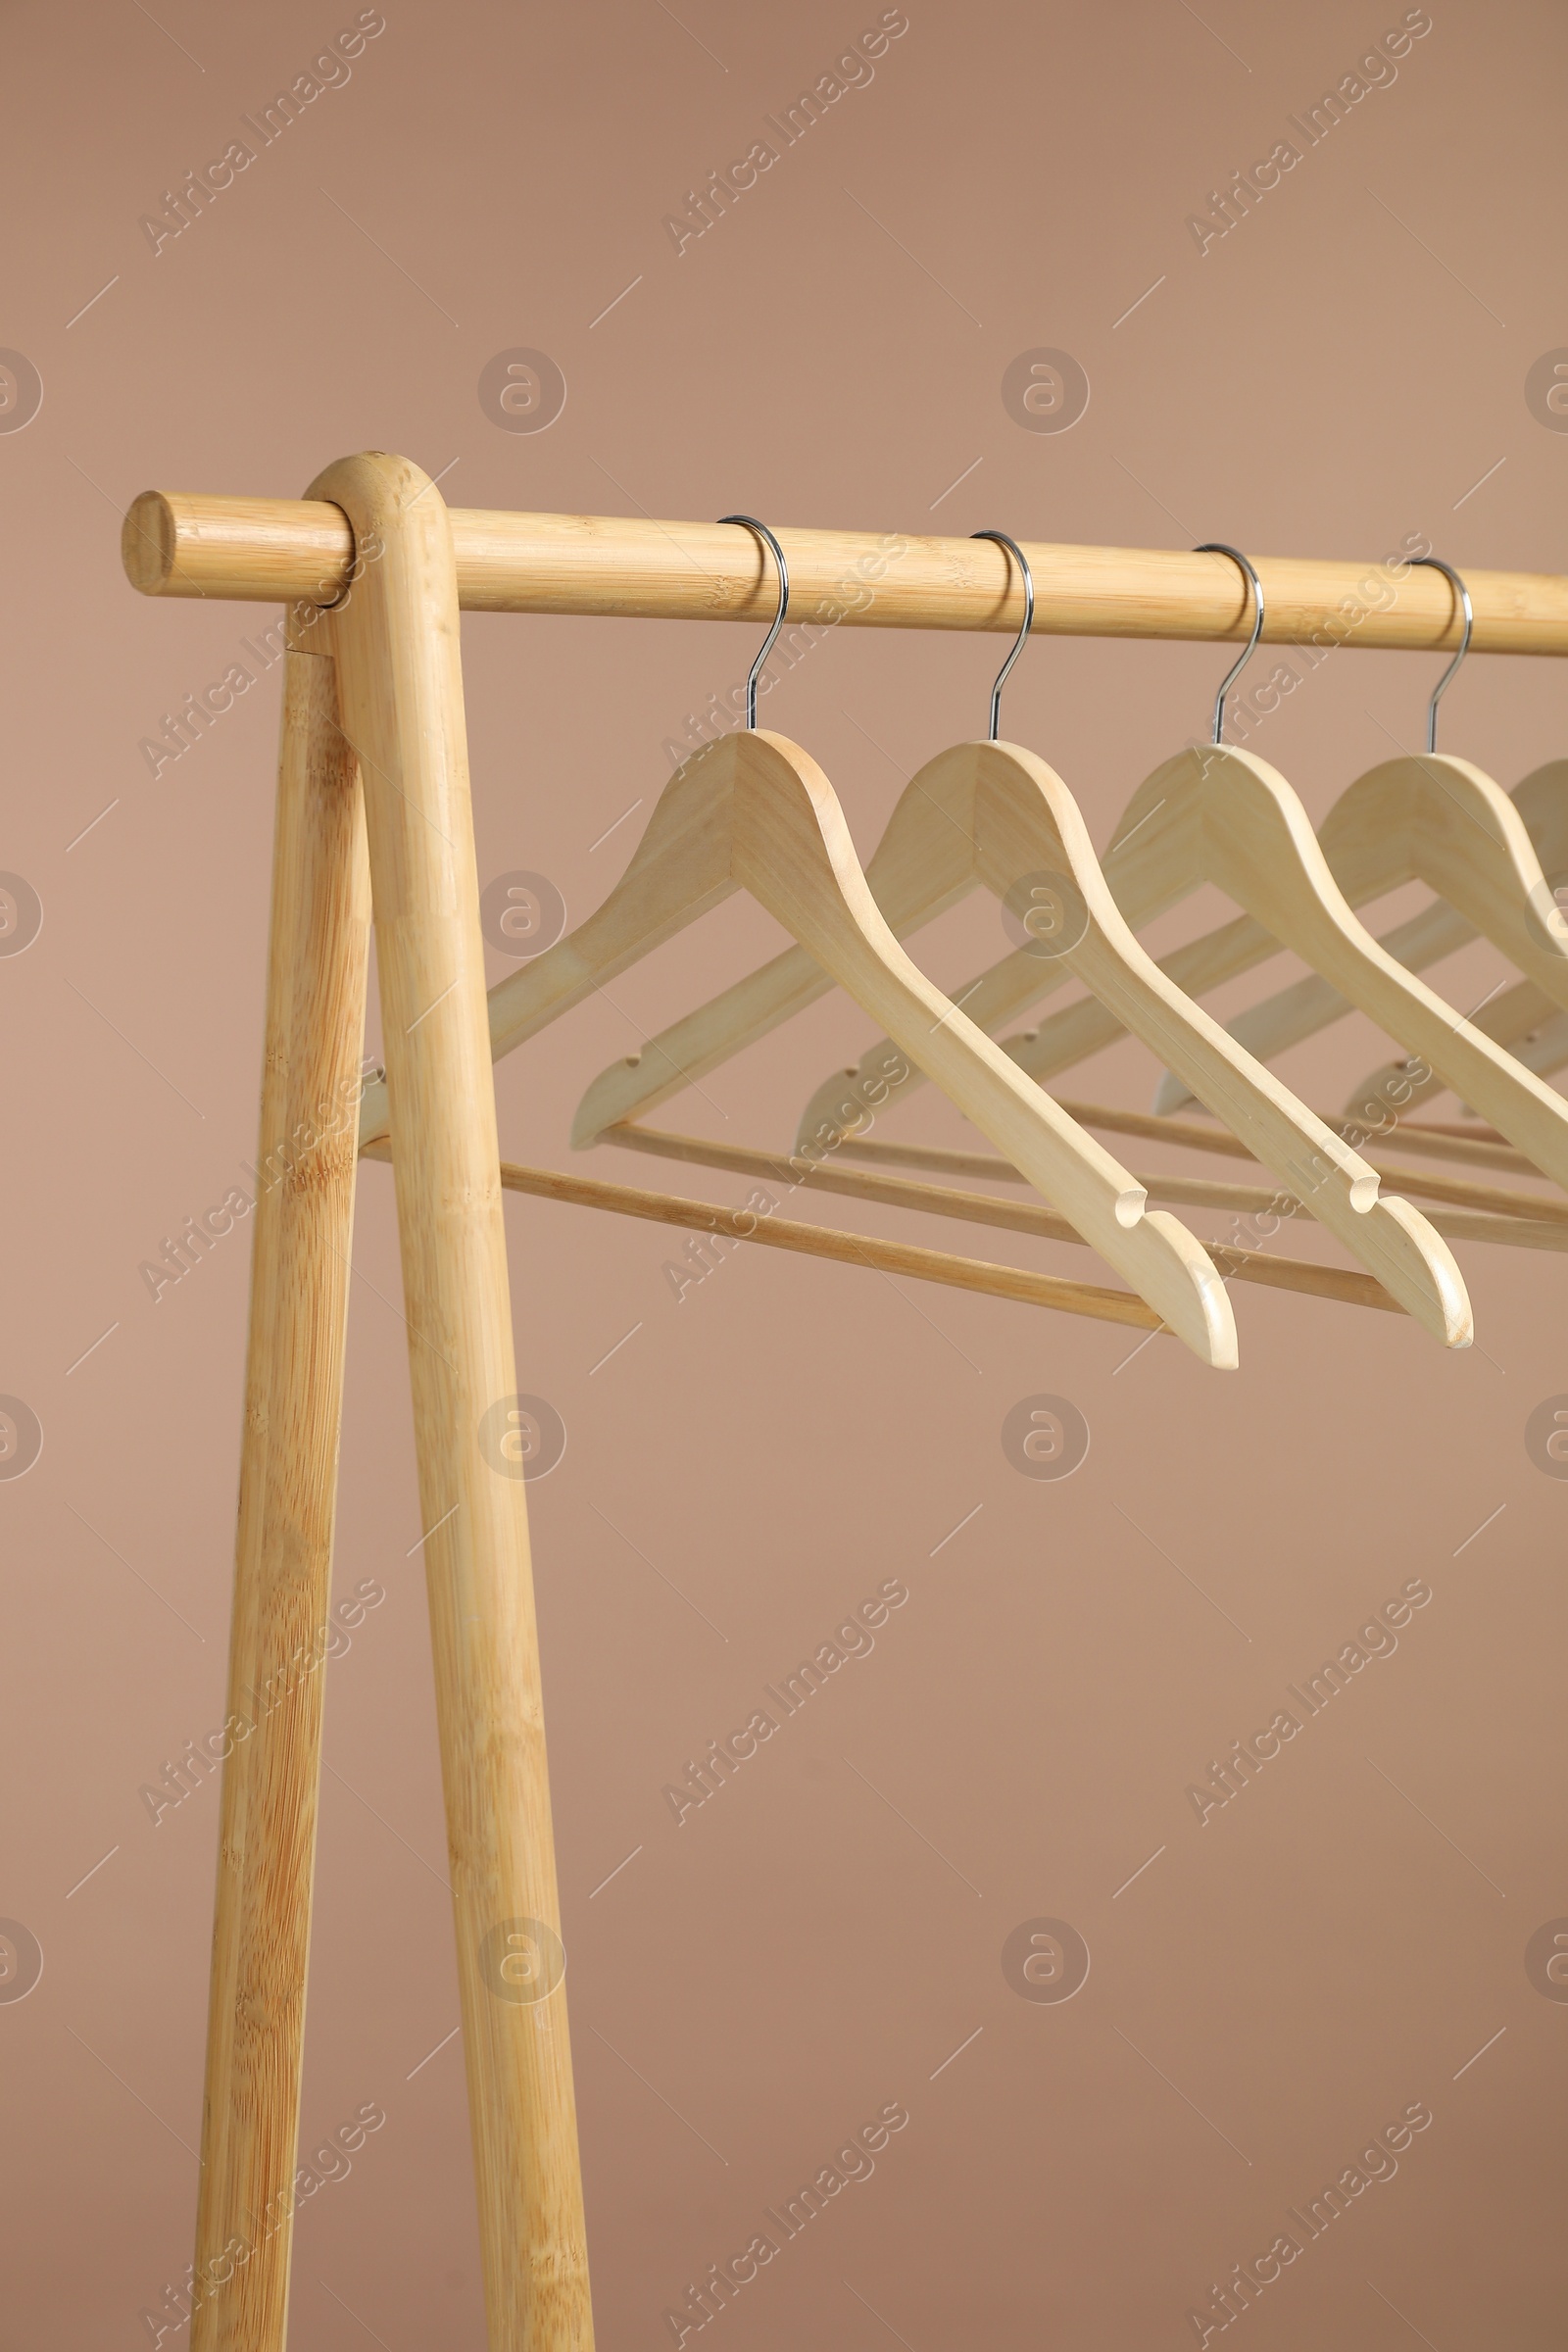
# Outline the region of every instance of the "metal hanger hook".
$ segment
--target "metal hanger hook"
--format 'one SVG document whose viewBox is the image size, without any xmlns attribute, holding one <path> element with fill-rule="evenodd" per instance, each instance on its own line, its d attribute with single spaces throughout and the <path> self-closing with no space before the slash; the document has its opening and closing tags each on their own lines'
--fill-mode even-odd
<svg viewBox="0 0 1568 2352">
<path fill-rule="evenodd" d="M 1222 745 L 1225 701 L 1229 691 L 1245 667 L 1257 644 L 1263 627 L 1265 610 L 1263 593 L 1258 575 L 1249 558 L 1239 550 L 1224 543 L 1205 543 L 1194 553 L 1215 552 L 1227 556 L 1243 570 L 1251 586 L 1254 609 L 1253 626 L 1248 643 L 1220 685 L 1215 701 L 1211 739 L 1214 746 Z"/>
<path fill-rule="evenodd" d="M 997 676 L 991 693 L 988 741 L 999 742 L 1001 694 L 1004 684 L 1020 655 L 1031 631 L 1035 606 L 1034 587 L 1031 568 L 1018 544 L 1003 531 L 986 529 L 971 534 L 972 538 L 989 540 L 1004 546 L 1017 562 L 1024 585 L 1025 607 L 1023 622 L 1016 640 Z"/>
<path fill-rule="evenodd" d="M 757 720 L 757 701 L 759 680 L 786 617 L 790 589 L 787 564 L 780 543 L 770 528 L 755 518 L 744 514 L 732 514 L 719 518 L 720 524 L 734 524 L 748 528 L 758 534 L 771 550 L 776 563 L 779 580 L 779 600 L 776 614 L 766 637 L 751 667 L 746 686 L 746 728 L 755 731 Z"/>
<path fill-rule="evenodd" d="M 1435 687 L 1428 706 L 1426 751 L 1429 756 L 1435 754 L 1438 705 L 1464 661 L 1469 648 L 1473 629 L 1473 608 L 1467 586 L 1459 573 L 1444 560 L 1432 555 L 1411 558 L 1411 564 L 1436 568 L 1445 574 L 1454 591 L 1463 613 L 1463 630 L 1460 647 Z"/>
</svg>

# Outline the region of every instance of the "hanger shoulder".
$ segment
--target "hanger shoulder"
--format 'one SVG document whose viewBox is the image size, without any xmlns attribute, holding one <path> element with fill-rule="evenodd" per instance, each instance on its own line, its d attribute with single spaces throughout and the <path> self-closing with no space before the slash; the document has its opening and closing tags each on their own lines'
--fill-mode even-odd
<svg viewBox="0 0 1568 2352">
<path fill-rule="evenodd" d="M 834 983 L 812 956 L 798 945 L 786 949 L 768 962 L 650 1039 L 638 1054 L 612 1062 L 591 1082 L 574 1115 L 570 1141 L 576 1150 L 598 1143 L 610 1126 L 630 1122 L 657 1107 L 828 993 Z"/>
<path fill-rule="evenodd" d="M 1093 997 L 1079 1000 L 1037 1026 L 1004 1041 L 1003 1050 L 1039 1082 L 1116 1043 L 1126 1032 L 1114 1013 Z M 1159 969 L 1190 996 L 1206 992 L 1279 952 L 1279 941 L 1245 914 L 1158 959 Z M 1061 960 L 1043 961 L 1028 948 L 1018 948 L 956 995 L 956 1000 L 977 1026 L 993 1034 L 1017 1013 L 1072 977 Z M 834 1074 L 813 1093 L 798 1131 L 803 1140 L 855 1123 L 859 1103 L 878 1108 L 885 1099 L 889 1060 L 897 1052 L 885 1038 L 866 1050 L 858 1063 Z M 912 1072 L 901 1083 L 906 1091 L 923 1082 L 923 1073 Z"/>
<path fill-rule="evenodd" d="M 1312 974 L 1241 1013 L 1226 1026 L 1258 1059 L 1269 1060 L 1352 1010 L 1347 999 L 1319 975 Z M 1528 774 L 1509 796 L 1523 822 L 1548 889 L 1568 881 L 1568 760 L 1554 760 Z M 1531 1036 L 1550 1022 L 1558 999 L 1526 980 L 1497 998 L 1476 1014 L 1474 1025 L 1542 1076 L 1562 1065 L 1554 1037 L 1541 1042 Z M 1443 898 L 1383 936 L 1381 946 L 1408 970 L 1419 971 L 1456 952 L 1475 938 L 1478 926 Z M 1397 1098 L 1406 1109 L 1446 1084 L 1433 1069 L 1413 1076 L 1402 1061 L 1382 1066 L 1348 1098 L 1352 1113 L 1371 1100 L 1392 1101 L 1386 1090 L 1392 1083 L 1414 1090 Z M 1161 1113 L 1175 1112 L 1194 1098 L 1179 1079 L 1167 1072 L 1156 1091 L 1154 1109 Z M 1330 863 L 1343 885 L 1347 869 L 1331 857 Z M 1320 838 L 1328 837 L 1333 811 Z"/>
<path fill-rule="evenodd" d="M 1413 877 L 1426 881 L 1560 1004 L 1568 1004 L 1568 924 L 1553 901 L 1522 812 L 1496 783 L 1472 763 L 1446 756 L 1426 755 L 1384 761 L 1349 786 L 1331 809 L 1318 834 L 1325 857 L 1349 905 L 1359 906 Z"/>
<path fill-rule="evenodd" d="M 983 880 L 1019 911 L 1026 887 L 1050 912 L 1050 933 L 1038 942 L 1044 955 L 1059 956 L 1120 1023 L 1149 1045 L 1296 1197 L 1309 1199 L 1314 1214 L 1343 1240 L 1424 1325 L 1449 1346 L 1468 1345 L 1471 1329 L 1468 1302 L 1452 1253 L 1416 1210 L 1380 1200 L 1377 1176 L 1351 1149 L 1176 986 L 1130 930 L 1098 865 L 1081 812 L 1064 783 L 1043 760 L 1017 746 L 989 744 L 979 748 L 980 786 L 975 799 L 976 858 Z"/>
<path fill-rule="evenodd" d="M 813 1091 L 797 1130 L 802 1143 L 865 1122 L 867 1113 L 881 1108 L 893 1091 L 902 1098 L 925 1084 L 925 1073 L 913 1066 L 885 1036 L 864 1050 L 857 1063 L 841 1067 Z M 1064 984 L 1071 976 L 1062 963 L 1043 963 L 1024 949 L 1015 950 L 956 994 L 955 1001 L 976 1027 L 992 1035 L 1008 1020 Z M 1113 1023 L 1108 1042 L 1120 1033 Z"/>
<path fill-rule="evenodd" d="M 1124 1033 L 1122 1022 L 1104 1005 L 1093 999 L 1073 1004 L 1034 1029 L 1006 1041 L 1004 1049 L 1028 1074 L 1041 1079 L 1115 1043 Z M 1042 959 L 1034 944 L 1016 949 L 957 994 L 956 1000 L 976 1025 L 991 1033 L 1072 976 L 1059 959 Z M 1188 994 L 1205 992 L 1279 951 L 1277 938 L 1246 914 L 1200 942 L 1187 944 L 1160 960 L 1160 969 Z M 865 1092 L 883 1082 L 892 1049 L 885 1038 L 866 1050 L 858 1064 L 836 1072 L 812 1094 L 798 1130 L 803 1139 L 818 1135 L 846 1110 L 855 1116 L 858 1102 L 882 1100 Z M 1151 859 L 1147 886 L 1136 873 L 1104 877 L 1124 914 L 1134 906 L 1133 922 L 1149 919 L 1169 866 L 1170 844 L 1162 839 Z M 1167 797 L 1157 786 L 1158 769 L 1124 817 L 1119 836 L 1144 838 L 1141 828 Z M 1196 876 L 1175 890 L 1175 898 L 1196 885 Z M 903 1082 L 907 1089 L 921 1082 L 917 1072 Z"/>
<path fill-rule="evenodd" d="M 1197 998 L 1280 952 L 1280 942 L 1250 915 L 1243 915 L 1158 958 L 1159 968 L 1186 994 Z M 1104 1008 L 1091 1002 L 1071 1005 L 1032 1030 L 1005 1041 L 1005 1049 L 1027 1070 L 1041 1078 L 1070 1066 L 1115 1041 L 1121 1030 Z M 1171 1080 L 1180 1102 L 1193 1100 L 1179 1080 Z"/>
<path fill-rule="evenodd" d="M 1510 796 L 1524 821 L 1549 884 L 1568 882 L 1568 759 L 1546 762 L 1522 779 Z"/>
<path fill-rule="evenodd" d="M 1494 998 L 1473 1015 L 1472 1026 L 1506 1050 L 1525 1066 L 1542 1076 L 1562 1065 L 1568 1054 L 1558 1048 L 1568 1037 L 1568 1015 L 1529 980 L 1523 980 Z M 1428 1067 L 1398 1060 L 1383 1064 L 1347 1097 L 1346 1119 L 1373 1118 L 1393 1107 L 1403 1117 L 1425 1098 L 1445 1092 L 1444 1080 Z"/>
<path fill-rule="evenodd" d="M 1268 1060 L 1352 1010 L 1345 997 L 1315 973 L 1240 1014 L 1227 1025 L 1234 1036 L 1260 1059 Z M 1509 796 L 1523 821 L 1548 888 L 1568 881 L 1568 760 L 1554 760 L 1528 774 Z M 1440 899 L 1382 937 L 1382 945 L 1406 970 L 1419 971 L 1456 952 L 1476 936 L 1477 926 L 1446 900 Z M 1478 1013 L 1475 1025 L 1500 1045 L 1512 1048 L 1548 1017 L 1557 1000 L 1526 982 Z M 1159 1112 L 1173 1112 L 1193 1098 L 1180 1080 L 1167 1073 L 1156 1092 L 1154 1107 Z M 1351 1095 L 1351 1103 L 1363 1103 L 1389 1074 L 1403 1072 L 1402 1062 L 1379 1071 Z M 1430 1070 L 1407 1102 L 1444 1090 L 1444 1080 Z M 1519 1054 L 1540 1075 L 1561 1065 L 1559 1061 Z M 1331 866 L 1344 887 L 1348 868 L 1331 856 Z M 1332 811 L 1319 838 L 1327 838 L 1336 813 Z M 1505 1026 L 1497 1026 L 1494 1016 L 1505 1007 Z"/>
<path fill-rule="evenodd" d="M 734 1055 L 829 991 L 834 981 L 806 950 L 796 946 L 660 1033 L 637 1054 L 612 1063 L 589 1086 L 573 1121 L 572 1142 L 578 1149 L 596 1142 L 608 1126 L 635 1120 Z M 973 880 L 972 834 L 973 776 L 945 753 L 917 773 L 903 793 L 864 874 L 886 920 L 900 938 L 944 911 Z"/>
<path fill-rule="evenodd" d="M 1283 778 L 1251 754 L 1210 749 L 1205 758 L 1204 859 L 1212 878 L 1415 1055 L 1420 1056 L 1557 1183 L 1568 1185 L 1568 1103 L 1394 960 L 1364 930 L 1341 894 L 1303 810 Z"/>
<path fill-rule="evenodd" d="M 973 815 L 976 774 L 970 744 L 960 744 L 945 749 L 916 772 L 898 800 L 864 874 L 888 925 L 900 937 L 939 914 L 971 888 L 975 878 Z"/>
<path fill-rule="evenodd" d="M 1225 1025 L 1233 1038 L 1256 1058 L 1266 1062 L 1349 1013 L 1353 1008 L 1344 995 L 1318 973 L 1309 973 L 1236 1016 Z M 1476 936 L 1474 926 L 1446 902 L 1439 900 L 1382 937 L 1381 945 L 1404 969 L 1418 971 L 1460 949 Z M 1167 1072 L 1157 1088 L 1153 1107 L 1159 1114 L 1176 1111 L 1194 1097 L 1177 1076 Z M 1480 1021 L 1500 1043 L 1510 1042 Z"/>
<path fill-rule="evenodd" d="M 881 1024 L 892 1041 L 928 1074 L 1204 1360 L 1223 1367 L 1234 1363 L 1237 1345 L 1229 1299 L 1203 1250 L 1176 1220 L 1146 1208 L 1144 1192 L 1095 1140 L 1084 1133 L 913 966 L 883 918 L 854 853 L 847 825 L 827 778 L 808 755 L 782 737 L 759 730 L 739 740 L 735 807 L 735 870 L 738 878 Z"/>
<path fill-rule="evenodd" d="M 1203 878 L 1200 752 L 1189 748 L 1156 767 L 1135 793 L 1116 827 L 1102 863 L 1105 877 L 1126 919 L 1135 930 L 1197 888 Z"/>
<path fill-rule="evenodd" d="M 599 907 L 576 929 L 500 982 L 488 999 L 493 1058 L 497 1059 L 722 900 L 736 887 L 731 865 L 734 773 L 733 738 L 724 737 L 703 749 L 676 770 L 663 790 L 624 873 Z"/>
</svg>

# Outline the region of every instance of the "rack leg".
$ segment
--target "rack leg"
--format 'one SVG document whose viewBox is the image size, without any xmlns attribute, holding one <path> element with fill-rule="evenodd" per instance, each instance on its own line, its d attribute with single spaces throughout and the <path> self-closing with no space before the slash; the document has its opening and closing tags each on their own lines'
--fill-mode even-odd
<svg viewBox="0 0 1568 2352">
<path fill-rule="evenodd" d="M 368 960 L 369 892 L 363 807 L 356 766 L 339 734 L 333 661 L 295 649 L 291 613 L 279 770 L 240 1492 L 191 2329 L 191 2352 L 282 2352 L 286 2321 L 303 2028 L 318 1786 L 324 1645 L 329 1595 Z"/>
<path fill-rule="evenodd" d="M 519 1428 L 464 716 L 456 569 L 447 510 L 427 476 L 405 461 L 373 453 L 335 465 L 311 489 L 349 514 L 360 576 L 331 619 L 346 731 L 359 757 L 366 803 L 427 1580 L 484 2281 L 491 2352 L 592 2352 L 592 2325 L 522 1468 L 526 1432 Z"/>
</svg>

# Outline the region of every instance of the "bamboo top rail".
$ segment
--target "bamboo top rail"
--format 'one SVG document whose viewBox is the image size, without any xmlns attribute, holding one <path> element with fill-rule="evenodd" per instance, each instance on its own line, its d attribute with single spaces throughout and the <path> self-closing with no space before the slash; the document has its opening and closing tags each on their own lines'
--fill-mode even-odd
<svg viewBox="0 0 1568 2352">
<path fill-rule="evenodd" d="M 706 522 L 450 509 L 461 607 L 469 610 L 765 622 L 773 612 L 777 589 L 755 538 L 742 528 Z M 122 532 L 122 560 L 130 583 L 146 595 L 331 604 L 347 589 L 356 554 L 348 517 L 333 504 L 146 491 L 131 504 Z M 790 622 L 1012 632 L 1022 620 L 1022 587 L 1003 549 L 972 539 L 779 528 L 791 575 Z M 1226 556 L 1024 542 L 1037 586 L 1035 633 L 1220 641 L 1244 639 L 1250 629 L 1250 591 Z M 1393 576 L 1389 564 L 1254 558 L 1267 604 L 1264 642 L 1312 642 L 1431 652 L 1458 646 L 1461 620 L 1447 580 L 1427 567 Z M 1474 609 L 1473 652 L 1568 655 L 1568 576 L 1479 570 L 1464 573 Z"/>
</svg>

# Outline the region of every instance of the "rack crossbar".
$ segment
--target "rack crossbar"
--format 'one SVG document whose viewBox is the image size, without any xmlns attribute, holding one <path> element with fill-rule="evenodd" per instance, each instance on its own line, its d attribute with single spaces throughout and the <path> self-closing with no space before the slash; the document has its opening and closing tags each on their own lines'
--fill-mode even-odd
<svg viewBox="0 0 1568 2352">
<path fill-rule="evenodd" d="M 772 613 L 777 589 L 753 533 L 710 522 L 450 509 L 463 610 L 764 622 Z M 145 595 L 332 605 L 351 587 L 357 555 L 347 515 L 328 502 L 233 498 L 150 491 L 137 497 L 125 518 L 122 551 L 128 579 Z M 791 575 L 791 626 L 839 625 L 1010 632 L 1022 621 L 1022 588 L 1004 549 L 989 540 L 779 528 Z M 1023 549 L 1036 577 L 1035 633 L 1209 641 L 1242 640 L 1250 631 L 1249 589 L 1225 555 L 1026 542 Z M 1265 642 L 1435 652 L 1458 646 L 1460 621 L 1450 584 L 1440 572 L 1392 560 L 1351 562 L 1253 558 L 1266 597 Z M 1568 654 L 1568 576 L 1479 569 L 1464 574 L 1475 612 L 1472 651 L 1539 655 Z"/>
</svg>

